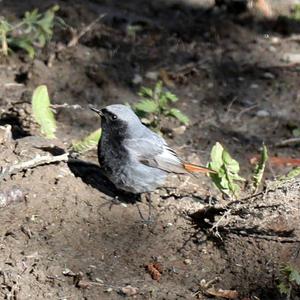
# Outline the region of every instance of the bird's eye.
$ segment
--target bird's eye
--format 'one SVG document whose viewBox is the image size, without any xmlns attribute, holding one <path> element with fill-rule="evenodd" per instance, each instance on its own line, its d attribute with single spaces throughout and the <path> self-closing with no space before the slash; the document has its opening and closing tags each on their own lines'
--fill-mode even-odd
<svg viewBox="0 0 300 300">
<path fill-rule="evenodd" d="M 117 118 L 117 116 L 113 114 L 112 117 L 111 115 L 112 120 L 116 120 Z"/>
</svg>

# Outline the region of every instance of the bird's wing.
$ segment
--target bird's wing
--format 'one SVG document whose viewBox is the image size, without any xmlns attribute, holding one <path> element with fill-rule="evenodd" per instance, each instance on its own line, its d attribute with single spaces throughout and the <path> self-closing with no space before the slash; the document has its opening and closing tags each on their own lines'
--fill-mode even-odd
<svg viewBox="0 0 300 300">
<path fill-rule="evenodd" d="M 124 139 L 124 145 L 131 155 L 140 162 L 146 165 L 164 170 L 164 171 L 176 173 L 189 173 L 185 169 L 182 161 L 177 155 L 174 150 L 171 149 L 161 137 L 152 134 L 151 138 L 146 138 Z"/>
</svg>

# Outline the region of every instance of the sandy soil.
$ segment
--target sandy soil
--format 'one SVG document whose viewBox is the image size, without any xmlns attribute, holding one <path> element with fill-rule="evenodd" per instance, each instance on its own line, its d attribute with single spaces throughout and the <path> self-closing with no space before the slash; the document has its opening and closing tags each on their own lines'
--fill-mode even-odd
<svg viewBox="0 0 300 300">
<path fill-rule="evenodd" d="M 177 106 L 190 117 L 191 123 L 183 134 L 169 130 L 165 137 L 182 157 L 195 163 L 207 163 L 212 145 L 219 140 L 240 163 L 243 176 L 250 178 L 251 170 L 249 159 L 258 154 L 263 141 L 268 146 L 271 156 L 299 157 L 299 144 L 279 147 L 275 144 L 292 136 L 291 130 L 299 125 L 299 67 L 283 60 L 286 54 L 300 52 L 299 40 L 291 37 L 299 31 L 299 24 L 286 18 L 267 20 L 248 13 L 233 15 L 224 10 L 191 4 L 157 1 L 77 1 L 56 1 L 60 6 L 59 16 L 75 28 L 82 28 L 105 12 L 105 17 L 72 48 L 56 52 L 49 66 L 49 59 L 61 45 L 65 45 L 71 37 L 65 29 L 57 28 L 53 40 L 47 48 L 40 51 L 34 60 L 29 60 L 23 52 L 17 52 L 6 58 L 0 57 L 0 125 L 12 125 L 13 140 L 6 143 L 0 134 L 0 159 L 2 168 L 51 152 L 54 156 L 63 153 L 73 139 L 81 138 L 101 125 L 97 117 L 86 108 L 88 103 L 100 106 L 115 103 L 136 102 L 140 85 L 152 86 L 156 83 L 148 74 L 159 74 L 162 69 L 169 74 L 169 88 L 181 98 Z M 237 203 L 218 229 L 221 239 L 217 238 L 213 225 L 221 219 L 227 203 L 205 177 L 190 178 L 171 176 L 166 188 L 156 191 L 154 199 L 155 223 L 146 227 L 141 221 L 139 210 L 147 216 L 147 203 L 120 194 L 103 176 L 97 162 L 96 151 L 91 151 L 77 161 L 40 166 L 0 180 L 0 299 L 121 299 L 128 296 L 138 299 L 207 299 L 207 293 L 199 291 L 201 281 L 217 280 L 214 287 L 237 291 L 240 299 L 286 299 L 277 290 L 282 265 L 289 264 L 299 267 L 299 183 L 294 181 L 283 188 L 269 190 L 247 202 Z M 59 128 L 57 141 L 48 141 L 41 137 L 32 119 L 30 103 L 32 91 L 38 84 L 47 84 L 54 104 L 80 104 L 84 109 L 56 109 Z M 42 10 L 52 5 L 53 1 L 31 1 L 0 1 L 1 14 L 13 19 L 18 18 L 27 10 L 37 7 Z M 283 174 L 292 167 L 270 164 L 267 169 L 267 180 Z M 139 25 L 142 29 L 134 36 L 128 35 L 128 25 Z M 177 121 L 165 119 L 163 125 L 169 129 L 179 127 Z M 153 279 L 148 268 L 160 273 L 160 280 Z M 299 300 L 299 291 L 295 291 L 293 298 Z M 134 83 L 137 75 L 142 79 L 141 83 Z M 118 204 L 113 200 L 117 194 L 121 200 Z M 156 264 L 156 271 L 150 268 Z"/>
</svg>

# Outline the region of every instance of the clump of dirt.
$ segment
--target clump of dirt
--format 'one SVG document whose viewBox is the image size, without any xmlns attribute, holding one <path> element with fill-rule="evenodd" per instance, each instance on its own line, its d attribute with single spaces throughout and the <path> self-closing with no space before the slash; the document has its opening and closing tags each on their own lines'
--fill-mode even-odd
<svg viewBox="0 0 300 300">
<path fill-rule="evenodd" d="M 240 163 L 243 175 L 250 178 L 251 168 L 249 159 L 256 155 L 264 140 L 272 157 L 297 157 L 299 150 L 297 143 L 279 147 L 275 144 L 292 136 L 291 129 L 299 126 L 299 99 L 297 90 L 299 78 L 297 66 L 283 61 L 284 54 L 299 51 L 298 40 L 290 37 L 292 30 L 289 21 L 264 21 L 250 15 L 232 15 L 220 9 L 163 1 L 130 2 L 77 0 L 73 1 L 57 1 L 60 6 L 59 16 L 79 31 L 105 12 L 105 17 L 73 47 L 66 47 L 71 37 L 69 30 L 57 28 L 52 42 L 31 61 L 19 52 L 0 62 L 0 127 L 0 149 L 1 173 L 8 175 L 0 178 L 0 245 L 2 256 L 0 263 L 0 295 L 6 299 L 120 299 L 126 296 L 138 299 L 189 299 L 200 296 L 204 299 L 210 295 L 203 288 L 203 282 L 214 281 L 214 288 L 230 291 L 241 299 L 283 299 L 277 289 L 281 266 L 289 263 L 299 269 L 299 181 L 288 182 L 281 186 L 266 185 L 266 189 L 254 196 L 231 202 L 220 197 L 207 178 L 170 177 L 165 188 L 154 193 L 155 222 L 150 226 L 143 225 L 140 213 L 147 217 L 148 207 L 146 202 L 134 196 L 121 194 L 103 175 L 97 163 L 96 151 L 92 151 L 78 160 L 70 159 L 23 168 L 7 173 L 10 167 L 45 156 L 57 158 L 64 154 L 73 139 L 78 139 L 100 126 L 99 119 L 86 108 L 89 103 L 100 107 L 112 103 L 135 103 L 140 85 L 153 86 L 158 79 L 179 96 L 178 107 L 191 118 L 190 125 L 183 130 L 169 130 L 166 138 L 182 157 L 192 162 L 206 164 L 212 145 L 219 140 Z M 56 108 L 56 115 L 58 122 L 57 140 L 49 141 L 42 138 L 31 116 L 30 102 L 32 91 L 38 84 L 47 84 L 53 104 L 80 105 L 80 109 Z M 52 5 L 52 1 L 2 1 L 0 5 L 2 14 L 10 18 L 19 18 L 25 11 L 36 7 L 42 10 Z M 291 167 L 269 165 L 266 176 L 269 180 Z M 180 124 L 173 120 L 165 119 L 163 124 L 176 129 Z"/>
</svg>

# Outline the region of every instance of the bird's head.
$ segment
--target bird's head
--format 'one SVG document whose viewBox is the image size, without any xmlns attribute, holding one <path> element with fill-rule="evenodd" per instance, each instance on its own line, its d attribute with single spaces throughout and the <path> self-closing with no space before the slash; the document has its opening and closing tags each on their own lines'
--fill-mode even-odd
<svg viewBox="0 0 300 300">
<path fill-rule="evenodd" d="M 120 136 L 127 137 L 129 136 L 132 137 L 139 132 L 140 128 L 143 126 L 136 114 L 135 114 L 131 108 L 125 105 L 119 104 L 113 104 L 100 109 L 92 107 L 89 108 L 94 111 L 100 115 L 101 119 L 101 126 L 103 130 L 103 133 L 109 133 Z"/>
</svg>

